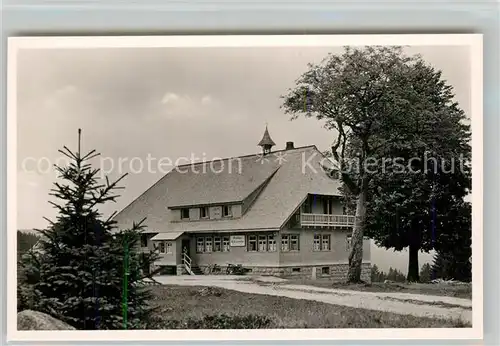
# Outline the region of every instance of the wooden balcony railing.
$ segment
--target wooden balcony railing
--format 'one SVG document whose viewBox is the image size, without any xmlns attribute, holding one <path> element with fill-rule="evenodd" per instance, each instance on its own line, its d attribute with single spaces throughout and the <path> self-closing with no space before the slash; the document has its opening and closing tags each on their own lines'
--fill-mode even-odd
<svg viewBox="0 0 500 346">
<path fill-rule="evenodd" d="M 300 216 L 300 222 L 301 226 L 312 226 L 335 227 L 350 227 L 354 226 L 355 220 L 355 215 L 339 215 L 323 214 L 319 214 L 301 213 Z"/>
</svg>

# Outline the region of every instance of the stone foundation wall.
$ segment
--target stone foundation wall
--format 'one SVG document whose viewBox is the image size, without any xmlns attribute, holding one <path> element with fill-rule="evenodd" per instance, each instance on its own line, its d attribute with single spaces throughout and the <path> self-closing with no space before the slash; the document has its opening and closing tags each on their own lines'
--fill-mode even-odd
<svg viewBox="0 0 500 346">
<path fill-rule="evenodd" d="M 182 264 L 178 264 L 176 267 L 176 275 L 184 275 L 188 274 L 187 270 L 186 270 L 184 265 Z"/>
<path fill-rule="evenodd" d="M 329 264 L 331 265 L 314 266 L 314 265 L 278 267 L 243 266 L 252 270 L 248 274 L 256 275 L 299 278 L 307 279 L 322 278 L 328 278 L 335 282 L 343 282 L 347 280 L 348 264 Z M 361 279 L 365 282 L 371 282 L 371 264 L 367 263 L 363 263 L 362 266 Z M 220 271 L 210 273 L 210 275 L 226 275 L 227 266 L 220 266 Z M 200 266 L 201 272 L 208 274 L 208 266 Z"/>
</svg>

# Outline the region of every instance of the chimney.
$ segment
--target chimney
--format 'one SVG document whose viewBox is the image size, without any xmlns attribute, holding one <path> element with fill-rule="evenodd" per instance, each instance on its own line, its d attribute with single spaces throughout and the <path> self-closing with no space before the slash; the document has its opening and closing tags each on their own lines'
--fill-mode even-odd
<svg viewBox="0 0 500 346">
<path fill-rule="evenodd" d="M 294 149 L 294 142 L 288 141 L 290 142 L 286 142 L 286 149 L 284 150 L 289 150 Z"/>
</svg>

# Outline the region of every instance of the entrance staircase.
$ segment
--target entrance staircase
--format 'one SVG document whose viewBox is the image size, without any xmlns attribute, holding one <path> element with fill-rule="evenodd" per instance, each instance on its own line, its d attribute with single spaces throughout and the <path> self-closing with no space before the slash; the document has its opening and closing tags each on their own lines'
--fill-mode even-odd
<svg viewBox="0 0 500 346">
<path fill-rule="evenodd" d="M 183 253 L 182 256 L 182 262 L 188 274 L 193 275 L 203 275 L 203 273 L 201 269 L 196 265 L 192 263 L 192 259 L 189 257 L 187 253 Z"/>
</svg>

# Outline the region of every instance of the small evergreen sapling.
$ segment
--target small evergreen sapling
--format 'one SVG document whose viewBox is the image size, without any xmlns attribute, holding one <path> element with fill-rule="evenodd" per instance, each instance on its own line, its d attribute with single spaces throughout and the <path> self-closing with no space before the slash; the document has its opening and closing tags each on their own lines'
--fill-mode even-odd
<svg viewBox="0 0 500 346">
<path fill-rule="evenodd" d="M 51 194 L 58 202 L 48 201 L 59 211 L 56 221 L 48 220 L 50 224 L 48 228 L 40 231 L 43 236 L 39 243 L 38 253 L 31 253 L 20 262 L 20 273 L 21 287 L 30 287 L 31 300 L 21 293 L 19 306 L 31 308 L 51 315 L 79 329 L 122 329 L 145 328 L 153 311 L 148 303 L 151 298 L 150 290 L 142 283 L 150 276 L 141 270 L 153 263 L 157 256 L 154 252 L 140 253 L 138 241 L 144 228 L 143 221 L 133 224 L 129 230 L 118 230 L 112 215 L 105 220 L 97 208 L 108 202 L 114 202 L 118 196 L 115 191 L 122 188 L 117 185 L 126 175 L 111 183 L 106 176 L 104 185 L 98 182 L 99 169 L 92 168 L 89 161 L 99 155 L 93 150 L 84 155 L 81 154 L 81 130 L 78 130 L 78 151 L 73 152 L 65 146 L 59 152 L 71 159 L 68 166 L 56 166 L 61 182 L 56 182 Z"/>
</svg>

